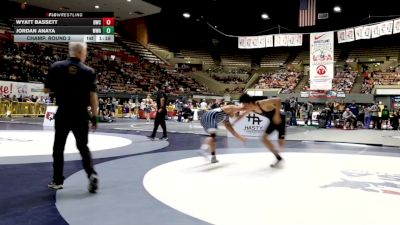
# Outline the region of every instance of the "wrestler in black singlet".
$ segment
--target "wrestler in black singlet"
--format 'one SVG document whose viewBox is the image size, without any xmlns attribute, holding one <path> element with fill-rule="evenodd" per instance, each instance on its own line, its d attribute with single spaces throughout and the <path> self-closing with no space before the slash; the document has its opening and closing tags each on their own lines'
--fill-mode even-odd
<svg viewBox="0 0 400 225">
<path fill-rule="evenodd" d="M 268 134 L 270 134 L 275 130 L 277 130 L 279 134 L 278 137 L 280 139 L 284 139 L 285 137 L 285 130 L 286 126 L 285 121 L 285 114 L 281 113 L 283 112 L 280 113 L 281 117 L 281 121 L 280 124 L 276 124 L 273 122 L 273 118 L 275 114 L 276 110 L 277 109 L 274 109 L 270 111 L 266 111 L 260 106 L 259 102 L 257 102 L 256 101 L 257 105 L 261 111 L 261 113 L 257 113 L 263 116 L 268 118 L 270 121 L 270 123 L 268 127 L 265 132 Z"/>
</svg>

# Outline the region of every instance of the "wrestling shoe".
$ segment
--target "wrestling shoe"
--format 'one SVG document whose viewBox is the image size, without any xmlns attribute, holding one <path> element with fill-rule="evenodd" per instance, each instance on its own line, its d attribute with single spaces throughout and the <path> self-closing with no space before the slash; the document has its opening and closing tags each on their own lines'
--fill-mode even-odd
<svg viewBox="0 0 400 225">
<path fill-rule="evenodd" d="M 63 184 L 57 184 L 54 182 L 52 182 L 47 185 L 47 186 L 52 189 L 56 190 L 63 189 Z"/>
<path fill-rule="evenodd" d="M 278 160 L 276 160 L 273 164 L 269 165 L 273 168 L 279 168 L 282 164 L 284 160 L 282 158 Z"/>
<path fill-rule="evenodd" d="M 88 191 L 91 193 L 96 193 L 96 192 L 98 189 L 98 179 L 96 174 L 92 174 L 91 176 L 90 174 L 89 180 Z"/>
</svg>

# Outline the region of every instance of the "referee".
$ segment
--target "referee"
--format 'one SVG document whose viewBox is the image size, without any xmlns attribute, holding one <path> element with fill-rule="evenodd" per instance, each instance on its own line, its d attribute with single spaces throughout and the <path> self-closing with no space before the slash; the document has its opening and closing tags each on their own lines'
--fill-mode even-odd
<svg viewBox="0 0 400 225">
<path fill-rule="evenodd" d="M 53 149 L 53 181 L 47 185 L 49 188 L 57 190 L 63 188 L 63 184 L 64 178 L 63 174 L 64 156 L 64 149 L 67 137 L 71 130 L 75 137 L 77 147 L 81 155 L 84 168 L 87 174 L 89 181 L 88 191 L 95 194 L 98 187 L 98 181 L 97 174 L 93 167 L 91 154 L 87 145 L 88 144 L 89 120 L 91 121 L 93 130 L 97 129 L 97 119 L 98 98 L 96 92 L 96 76 L 93 69 L 83 64 L 87 55 L 87 43 L 69 42 L 69 59 L 57 62 L 50 66 L 48 77 L 45 86 L 45 91 L 52 93 L 56 99 L 58 109 L 55 118 L 55 135 Z M 88 106 L 91 106 L 91 116 L 88 112 Z"/>
<path fill-rule="evenodd" d="M 167 102 L 167 96 L 164 91 L 163 89 L 163 85 L 162 84 L 156 84 L 157 92 L 156 102 L 157 106 L 157 111 L 156 116 L 154 122 L 154 128 L 151 136 L 148 137 L 152 140 L 155 140 L 155 137 L 159 126 L 161 125 L 161 126 L 163 130 L 163 135 L 161 139 L 159 140 L 168 140 L 167 133 L 165 118 L 167 115 L 167 110 L 166 106 Z"/>
</svg>

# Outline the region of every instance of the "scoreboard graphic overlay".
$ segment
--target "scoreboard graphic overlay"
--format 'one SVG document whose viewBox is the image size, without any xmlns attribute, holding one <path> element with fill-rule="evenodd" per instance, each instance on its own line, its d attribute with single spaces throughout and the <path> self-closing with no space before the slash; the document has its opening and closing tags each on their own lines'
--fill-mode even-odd
<svg viewBox="0 0 400 225">
<path fill-rule="evenodd" d="M 50 12 L 45 14 L 45 16 L 41 18 L 16 18 L 14 24 L 14 42 L 114 42 L 114 28 L 115 20 L 112 12 L 65 12 Z"/>
</svg>

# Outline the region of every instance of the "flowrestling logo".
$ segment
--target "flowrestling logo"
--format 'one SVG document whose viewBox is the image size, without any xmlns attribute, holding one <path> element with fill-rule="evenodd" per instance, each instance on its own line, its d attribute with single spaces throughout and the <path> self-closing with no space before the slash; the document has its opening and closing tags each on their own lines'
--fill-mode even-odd
<svg viewBox="0 0 400 225">
<path fill-rule="evenodd" d="M 400 174 L 392 174 L 376 172 L 367 171 L 345 170 L 346 171 L 341 171 L 344 176 L 341 180 L 333 182 L 329 184 L 321 186 L 321 188 L 348 188 L 355 189 L 368 192 L 372 192 L 385 194 L 400 195 Z"/>
</svg>

